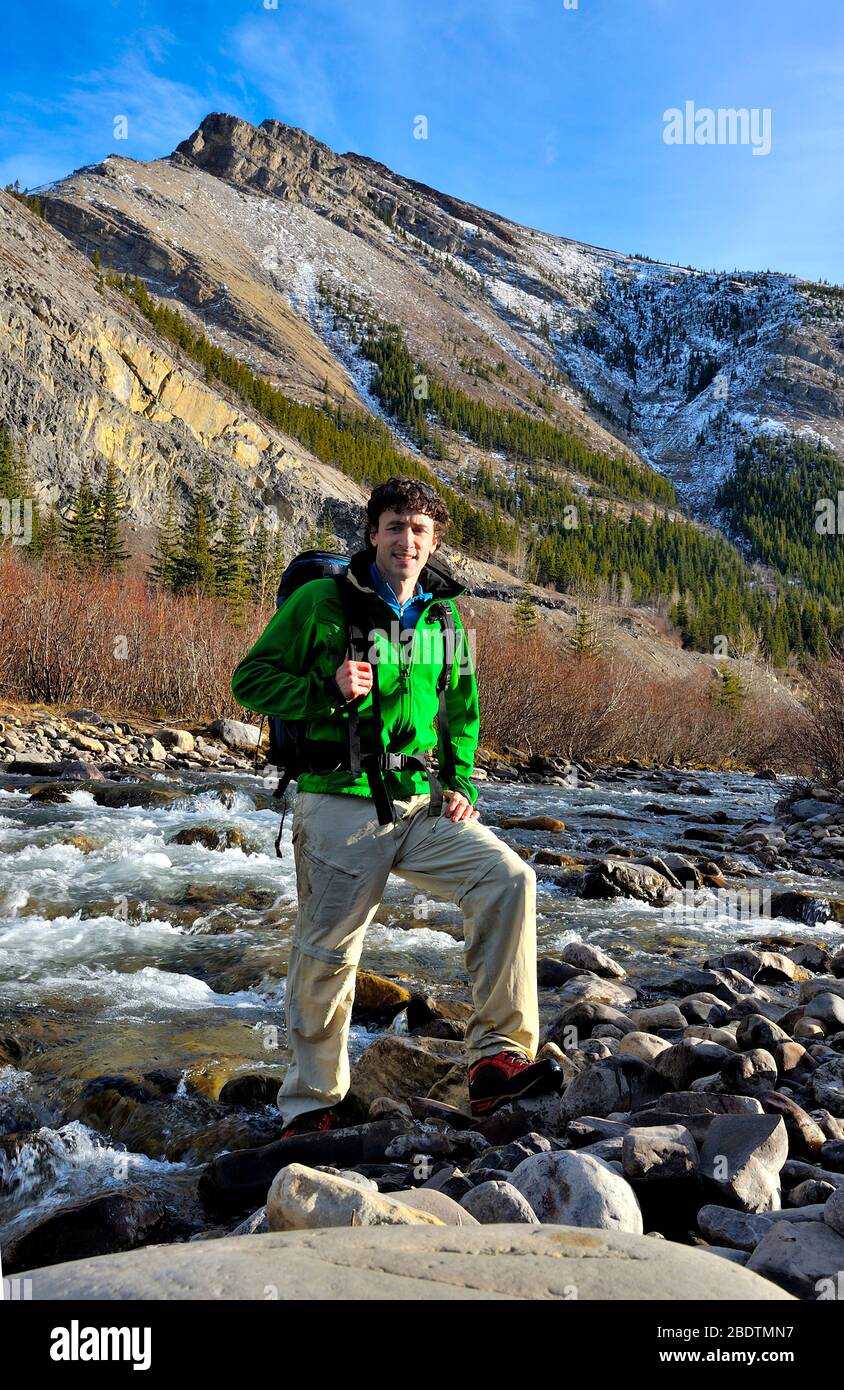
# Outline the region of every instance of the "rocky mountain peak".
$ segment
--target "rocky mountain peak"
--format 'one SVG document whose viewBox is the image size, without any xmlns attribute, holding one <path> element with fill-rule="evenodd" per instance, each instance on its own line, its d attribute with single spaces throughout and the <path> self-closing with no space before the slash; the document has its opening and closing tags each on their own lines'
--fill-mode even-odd
<svg viewBox="0 0 844 1390">
<path fill-rule="evenodd" d="M 319 201 L 335 201 L 337 196 L 355 196 L 361 193 L 361 180 L 345 159 L 302 130 L 268 118 L 257 127 L 237 117 L 216 112 L 208 114 L 194 133 L 176 147 L 173 158 L 186 160 L 214 176 L 268 195 L 295 202 L 316 196 Z"/>
</svg>

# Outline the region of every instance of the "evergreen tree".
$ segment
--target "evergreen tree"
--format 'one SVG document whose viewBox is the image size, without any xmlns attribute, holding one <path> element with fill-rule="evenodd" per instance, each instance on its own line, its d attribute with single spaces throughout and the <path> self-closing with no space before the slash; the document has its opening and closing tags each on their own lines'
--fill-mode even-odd
<svg viewBox="0 0 844 1390">
<path fill-rule="evenodd" d="M 84 465 L 79 486 L 73 493 L 69 509 L 62 522 L 62 529 L 65 548 L 76 566 L 80 568 L 91 566 L 98 557 L 98 524 L 96 498 L 91 486 L 87 469 Z"/>
<path fill-rule="evenodd" d="M 175 591 L 178 587 L 180 575 L 179 554 L 179 538 L 176 508 L 175 488 L 171 480 L 168 486 L 165 517 L 157 536 L 156 547 L 150 567 L 147 572 L 147 580 L 153 584 Z"/>
<path fill-rule="evenodd" d="M 5 427 L 0 427 L 0 498 L 10 500 L 18 496 L 17 487 L 17 472 L 15 450 L 11 435 Z"/>
<path fill-rule="evenodd" d="M 569 640 L 572 651 L 578 659 L 596 657 L 600 652 L 600 644 L 598 640 L 594 617 L 587 605 L 581 605 L 577 611 L 574 630 Z"/>
<path fill-rule="evenodd" d="M 249 569 L 246 554 L 246 540 L 237 491 L 233 491 L 223 523 L 220 538 L 213 551 L 216 573 L 216 594 L 225 601 L 232 619 L 237 623 L 241 622 L 249 594 Z"/>
<path fill-rule="evenodd" d="M 118 487 L 116 471 L 113 463 L 110 459 L 106 468 L 105 478 L 96 502 L 97 518 L 97 553 L 100 565 L 106 573 L 121 568 L 128 557 L 128 552 L 123 549 L 121 538 L 121 519 L 126 510 L 126 499 Z"/>
<path fill-rule="evenodd" d="M 524 589 L 514 607 L 513 616 L 514 625 L 518 636 L 525 636 L 535 631 L 539 621 L 537 613 L 528 590 Z"/>
<path fill-rule="evenodd" d="M 216 569 L 213 551 L 214 510 L 210 489 L 210 474 L 206 463 L 201 470 L 186 521 L 181 533 L 177 588 L 179 592 L 194 590 L 206 595 L 213 595 L 216 587 Z"/>
<path fill-rule="evenodd" d="M 36 550 L 35 557 L 49 562 L 57 559 L 61 549 L 61 526 L 59 516 L 54 505 L 49 505 L 43 514 L 39 513 Z"/>
<path fill-rule="evenodd" d="M 717 705 L 735 714 L 739 712 L 746 696 L 746 691 L 737 671 L 725 661 L 719 664 L 718 668 L 719 684 L 714 698 Z"/>
</svg>

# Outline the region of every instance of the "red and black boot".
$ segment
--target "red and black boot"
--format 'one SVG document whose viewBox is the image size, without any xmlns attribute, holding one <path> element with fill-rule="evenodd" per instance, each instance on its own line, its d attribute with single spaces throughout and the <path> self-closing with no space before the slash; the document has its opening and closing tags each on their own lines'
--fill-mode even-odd
<svg viewBox="0 0 844 1390">
<path fill-rule="evenodd" d="M 335 1106 L 319 1110 L 312 1110 L 301 1114 L 282 1130 L 279 1138 L 284 1139 L 310 1133 L 326 1132 L 332 1129 L 341 1127 L 341 1123 L 336 1114 Z"/>
<path fill-rule="evenodd" d="M 482 1119 L 503 1105 L 514 1100 L 560 1091 L 563 1079 L 563 1071 L 556 1059 L 548 1058 L 532 1062 L 521 1053 L 507 1050 L 478 1060 L 468 1068 L 468 1086 L 471 1112 L 474 1119 Z"/>
</svg>

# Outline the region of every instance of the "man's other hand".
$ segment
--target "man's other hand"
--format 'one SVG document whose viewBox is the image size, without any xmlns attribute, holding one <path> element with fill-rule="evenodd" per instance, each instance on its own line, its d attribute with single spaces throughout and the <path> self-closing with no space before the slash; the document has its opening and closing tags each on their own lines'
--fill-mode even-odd
<svg viewBox="0 0 844 1390">
<path fill-rule="evenodd" d="M 347 657 L 334 673 L 336 682 L 347 701 L 367 694 L 372 686 L 372 666 L 366 662 L 352 661 Z"/>
<path fill-rule="evenodd" d="M 443 795 L 448 804 L 445 814 L 454 821 L 469 820 L 479 818 L 479 813 L 462 793 L 455 791 L 445 791 Z"/>
</svg>

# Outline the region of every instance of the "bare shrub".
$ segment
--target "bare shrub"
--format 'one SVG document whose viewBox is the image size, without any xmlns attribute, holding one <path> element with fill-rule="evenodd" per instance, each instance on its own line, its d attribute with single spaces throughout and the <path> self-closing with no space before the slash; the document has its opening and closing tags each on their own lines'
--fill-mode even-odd
<svg viewBox="0 0 844 1390">
<path fill-rule="evenodd" d="M 805 749 L 811 774 L 818 780 L 832 788 L 844 779 L 844 654 L 838 652 L 826 664 L 813 666 L 809 673 L 809 690 L 805 736 Z"/>
<path fill-rule="evenodd" d="M 232 671 L 265 624 L 267 614 L 251 609 L 241 627 L 233 625 L 221 601 L 199 597 L 179 597 L 149 589 L 140 574 L 80 576 L 70 570 L 24 563 L 8 551 L 0 556 L 0 682 L 7 697 L 24 701 L 62 704 L 70 702 L 188 719 L 240 711 L 229 690 Z"/>
<path fill-rule="evenodd" d="M 529 752 L 555 753 L 574 761 L 605 761 L 631 758 L 666 763 L 785 768 L 794 766 L 799 740 L 789 736 L 789 723 L 798 717 L 795 706 L 772 694 L 753 692 L 735 714 L 713 700 L 713 682 L 705 670 L 673 681 L 649 677 L 629 661 L 603 655 L 576 658 L 539 630 L 523 637 L 486 611 L 475 616 L 477 667 L 483 740 L 496 744 L 511 742 Z"/>
</svg>

